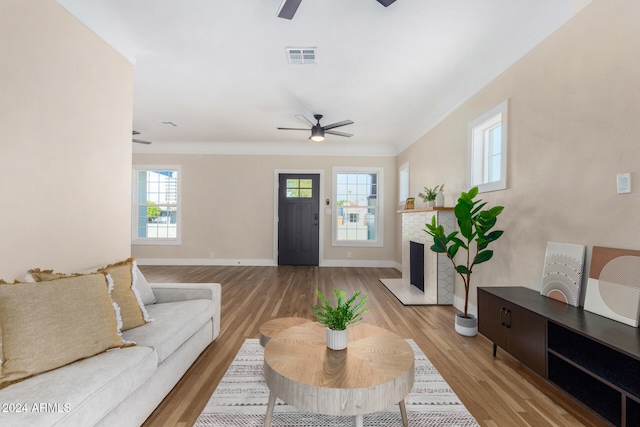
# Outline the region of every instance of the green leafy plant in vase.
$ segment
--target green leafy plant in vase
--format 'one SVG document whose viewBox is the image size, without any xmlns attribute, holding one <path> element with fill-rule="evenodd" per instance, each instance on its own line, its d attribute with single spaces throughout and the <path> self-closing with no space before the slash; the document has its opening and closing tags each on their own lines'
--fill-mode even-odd
<svg viewBox="0 0 640 427">
<path fill-rule="evenodd" d="M 424 187 L 424 193 L 418 193 L 418 197 L 422 198 L 424 203 L 426 203 L 428 207 L 434 207 L 437 196 L 440 191 L 442 191 L 444 184 L 438 185 L 431 189 L 427 187 Z"/>
<path fill-rule="evenodd" d="M 337 350 L 341 350 L 347 347 L 347 326 L 362 320 L 362 315 L 371 309 L 363 307 L 368 299 L 367 295 L 363 296 L 359 301 L 356 301 L 362 292 L 357 290 L 351 297 L 347 299 L 345 291 L 334 289 L 334 293 L 337 301 L 335 307 L 331 302 L 318 288 L 316 292 L 319 299 L 320 303 L 311 307 L 312 309 L 317 310 L 314 314 L 320 323 L 327 327 L 327 346 L 332 349 Z"/>
<path fill-rule="evenodd" d="M 498 215 L 503 212 L 504 206 L 498 206 L 488 209 L 483 209 L 487 204 L 480 199 L 474 200 L 478 193 L 478 188 L 474 187 L 467 192 L 462 192 L 454 209 L 455 216 L 460 230 L 446 234 L 442 225 L 436 224 L 436 216 L 433 217 L 431 223 L 427 223 L 424 231 L 433 237 L 433 245 L 429 247 L 433 252 L 446 254 L 463 281 L 465 290 L 464 312 L 456 317 L 456 330 L 463 335 L 475 335 L 477 331 L 477 319 L 468 313 L 468 303 L 472 271 L 476 265 L 489 261 L 493 256 L 493 250 L 488 249 L 488 245 L 500 238 L 504 232 L 500 230 L 492 230 L 496 224 Z M 456 263 L 455 258 L 461 249 L 466 252 L 462 257 L 462 263 Z M 461 316 L 464 320 L 459 320 Z"/>
</svg>

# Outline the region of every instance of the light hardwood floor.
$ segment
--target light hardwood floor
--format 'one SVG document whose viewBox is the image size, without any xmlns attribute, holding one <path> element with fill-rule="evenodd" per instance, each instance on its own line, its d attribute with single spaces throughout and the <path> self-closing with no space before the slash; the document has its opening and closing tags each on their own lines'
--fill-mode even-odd
<svg viewBox="0 0 640 427">
<path fill-rule="evenodd" d="M 186 374 L 145 423 L 144 427 L 167 426 L 192 426 L 245 339 L 258 337 L 258 327 L 272 318 L 294 316 L 313 319 L 312 305 L 316 303 L 315 288 L 329 294 L 334 288 L 343 289 L 349 293 L 360 290 L 369 295 L 370 312 L 366 314 L 363 321 L 388 329 L 406 338 L 413 338 L 466 406 L 482 426 L 605 426 L 598 418 L 540 378 L 500 349 L 496 358 L 492 358 L 492 343 L 482 335 L 470 338 L 458 335 L 453 328 L 454 308 L 449 306 L 403 306 L 377 279 L 401 277 L 396 269 L 374 268 L 280 267 L 140 266 L 148 282 L 214 282 L 222 284 L 221 331 L 219 337 L 204 351 Z"/>
</svg>

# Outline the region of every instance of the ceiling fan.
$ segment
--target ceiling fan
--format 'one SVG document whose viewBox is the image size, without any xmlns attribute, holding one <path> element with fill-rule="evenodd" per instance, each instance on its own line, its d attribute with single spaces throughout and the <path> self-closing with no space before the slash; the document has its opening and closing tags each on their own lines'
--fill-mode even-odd
<svg viewBox="0 0 640 427">
<path fill-rule="evenodd" d="M 277 14 L 278 17 L 285 19 L 291 20 L 295 14 L 302 0 L 282 0 L 279 8 Z M 397 0 L 376 0 L 381 4 L 386 7 L 387 7 Z"/>
<path fill-rule="evenodd" d="M 288 128 L 278 127 L 279 130 L 296 130 L 311 131 L 310 139 L 315 142 L 320 142 L 324 140 L 324 133 L 346 137 L 354 136 L 352 134 L 331 130 L 338 127 L 353 124 L 354 122 L 350 120 L 346 120 L 323 126 L 320 125 L 320 121 L 324 115 L 318 114 L 314 114 L 314 117 L 318 122 L 315 124 L 302 115 L 296 115 L 295 117 L 310 127 L 312 129 L 302 128 Z"/>
<path fill-rule="evenodd" d="M 132 142 L 144 144 L 148 145 L 152 143 L 151 141 L 148 141 L 135 138 L 132 138 Z M 133 136 L 138 135 L 141 133 L 133 129 L 132 134 Z"/>
</svg>

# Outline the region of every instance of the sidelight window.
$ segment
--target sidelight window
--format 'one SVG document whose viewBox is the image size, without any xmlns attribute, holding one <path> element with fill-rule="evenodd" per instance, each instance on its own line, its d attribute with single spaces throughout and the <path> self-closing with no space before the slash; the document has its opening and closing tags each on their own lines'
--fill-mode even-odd
<svg viewBox="0 0 640 427">
<path fill-rule="evenodd" d="M 333 216 L 332 239 L 334 246 L 382 246 L 382 202 L 383 168 L 350 168 L 334 167 L 333 172 Z"/>
</svg>

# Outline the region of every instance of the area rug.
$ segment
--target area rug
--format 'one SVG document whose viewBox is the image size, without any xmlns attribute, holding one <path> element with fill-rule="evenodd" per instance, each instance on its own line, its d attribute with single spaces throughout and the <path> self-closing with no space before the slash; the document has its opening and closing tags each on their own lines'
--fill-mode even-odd
<svg viewBox="0 0 640 427">
<path fill-rule="evenodd" d="M 263 375 L 263 350 L 258 339 L 246 339 L 196 422 L 194 427 L 252 427 L 263 426 L 269 394 Z M 454 426 L 459 427 L 478 426 L 477 422 L 413 340 L 407 340 L 415 354 L 415 379 L 414 386 L 409 396 L 405 399 L 409 426 L 416 427 Z M 328 416 L 302 412 L 277 398 L 271 425 L 275 427 L 341 427 L 353 425 L 353 416 Z M 364 416 L 364 426 L 382 427 L 403 426 L 398 406 L 394 405 L 385 410 Z"/>
</svg>

